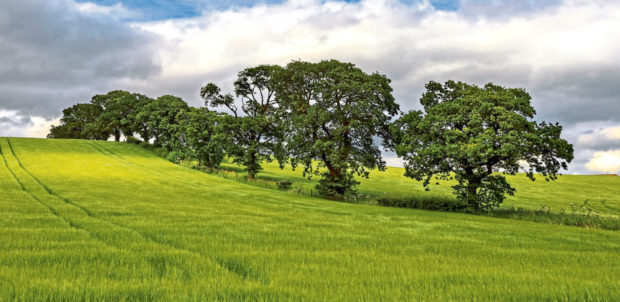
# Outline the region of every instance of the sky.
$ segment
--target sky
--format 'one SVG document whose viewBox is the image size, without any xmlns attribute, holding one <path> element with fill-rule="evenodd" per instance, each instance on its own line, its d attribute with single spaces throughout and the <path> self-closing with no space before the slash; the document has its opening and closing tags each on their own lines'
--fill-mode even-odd
<svg viewBox="0 0 620 302">
<path fill-rule="evenodd" d="M 79 102 L 88 102 L 93 95 L 119 89 L 142 93 L 152 97 L 168 94 L 178 95 L 193 106 L 203 106 L 198 89 L 207 82 L 214 82 L 230 93 L 236 73 L 242 69 L 260 64 L 285 64 L 293 60 L 317 61 L 328 58 L 351 62 L 368 72 L 378 72 L 391 78 L 395 96 L 403 111 L 420 108 L 419 99 L 428 81 L 458 80 L 481 85 L 490 82 L 504 86 L 525 88 L 532 96 L 532 102 L 537 111 L 535 120 L 557 122 L 564 126 L 563 137 L 575 146 L 575 159 L 565 174 L 620 174 L 620 1 L 586 0 L 525 1 L 521 0 L 366 0 L 349 1 L 301 0 L 226 1 L 222 0 L 94 0 L 2 0 L 0 18 L 0 136 L 44 137 L 53 123 L 57 125 L 62 109 Z M 393 153 L 384 153 L 388 164 L 400 165 Z"/>
</svg>

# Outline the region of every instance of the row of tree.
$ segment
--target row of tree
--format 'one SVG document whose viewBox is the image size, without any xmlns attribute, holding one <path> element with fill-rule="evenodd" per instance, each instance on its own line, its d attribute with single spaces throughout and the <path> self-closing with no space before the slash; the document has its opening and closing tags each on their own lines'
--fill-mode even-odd
<svg viewBox="0 0 620 302">
<path fill-rule="evenodd" d="M 450 80 L 444 84 L 429 82 L 421 99 L 422 109 L 402 114 L 393 96 L 390 81 L 386 76 L 376 73 L 368 74 L 350 63 L 328 60 L 316 63 L 293 61 L 285 66 L 263 65 L 242 70 L 234 84 L 234 94 L 224 94 L 216 84 L 210 83 L 200 89 L 206 107 L 191 107 L 180 98 L 168 95 L 153 99 L 143 95 L 124 91 L 115 91 L 93 97 L 90 103 L 77 104 L 64 110 L 60 126 L 53 126 L 48 137 L 105 140 L 113 136 L 118 142 L 122 135 L 139 137 L 173 153 L 180 159 L 196 159 L 202 166 L 217 168 L 225 156 L 246 167 L 249 179 L 254 179 L 264 161 L 277 160 L 282 168 L 286 162 L 294 168 L 302 166 L 304 176 L 321 176 L 317 189 L 327 198 L 340 199 L 356 193 L 357 177 L 367 177 L 370 169 L 384 170 L 386 165 L 381 155 L 380 145 L 386 150 L 394 150 L 404 161 L 406 176 L 423 181 L 427 187 L 433 177 L 441 179 L 455 178 L 458 183 L 453 188 L 457 197 L 475 209 L 499 206 L 506 194 L 513 194 L 514 190 L 507 182 L 503 174 L 515 174 L 522 166 L 533 181 L 535 172 L 541 173 L 549 180 L 555 179 L 560 168 L 566 169 L 573 156 L 572 146 L 560 137 L 562 128 L 559 124 L 539 123 L 531 120 L 535 114 L 530 95 L 522 89 L 505 88 L 491 84 L 480 87 Z"/>
</svg>

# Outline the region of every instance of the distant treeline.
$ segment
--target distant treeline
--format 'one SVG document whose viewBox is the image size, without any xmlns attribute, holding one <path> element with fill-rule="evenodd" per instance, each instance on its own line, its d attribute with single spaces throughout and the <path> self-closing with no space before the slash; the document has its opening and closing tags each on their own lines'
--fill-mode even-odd
<svg viewBox="0 0 620 302">
<path fill-rule="evenodd" d="M 460 82 L 449 81 L 443 84 L 429 81 L 420 102 L 424 109 L 402 113 L 392 94 L 393 90 L 387 77 L 378 73 L 367 74 L 353 64 L 330 60 L 315 63 L 294 61 L 285 66 L 261 65 L 240 71 L 234 85 L 234 94 L 222 93 L 217 84 L 209 83 L 200 89 L 200 96 L 205 100 L 205 107 L 191 107 L 179 97 L 167 95 L 154 99 L 144 95 L 118 90 L 94 96 L 90 102 L 77 104 L 64 110 L 60 125 L 51 127 L 49 138 L 72 138 L 102 140 L 138 137 L 167 151 L 171 160 L 197 160 L 200 165 L 216 169 L 226 156 L 246 168 L 250 180 L 261 170 L 262 161 L 278 160 L 282 168 L 286 163 L 303 168 L 304 176 L 321 176 L 317 189 L 324 197 L 339 200 L 356 193 L 356 177 L 368 177 L 368 170 L 375 169 L 384 170 L 386 166 L 378 143 L 386 150 L 393 150 L 403 159 L 407 175 L 428 185 L 433 177 L 440 179 L 454 178 L 459 183 L 453 187 L 456 195 L 466 206 L 476 209 L 497 207 L 513 189 L 502 174 L 515 174 L 523 165 L 531 179 L 536 171 L 549 180 L 555 179 L 560 168 L 566 168 L 573 157 L 573 147 L 560 137 L 562 127 L 557 124 L 531 122 L 535 113 L 529 94 L 522 89 L 506 88 L 490 84 L 480 87 Z M 215 108 L 225 109 L 228 113 L 217 112 Z"/>
</svg>

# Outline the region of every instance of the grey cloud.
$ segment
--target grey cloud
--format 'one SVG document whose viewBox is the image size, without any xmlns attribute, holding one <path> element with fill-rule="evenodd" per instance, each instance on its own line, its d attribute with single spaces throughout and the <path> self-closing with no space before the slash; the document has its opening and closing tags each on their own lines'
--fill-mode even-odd
<svg viewBox="0 0 620 302">
<path fill-rule="evenodd" d="M 547 9 L 553 9 L 563 2 L 560 0 L 495 0 L 491 1 L 485 0 L 460 0 L 459 12 L 467 16 L 478 18 L 482 17 L 487 18 L 502 18 L 527 15 Z"/>
<path fill-rule="evenodd" d="M 348 16 L 342 17 L 340 13 L 326 12 L 319 14 L 314 14 L 308 18 L 303 21 L 315 24 L 317 29 L 326 30 L 332 29 L 340 27 L 345 27 L 354 25 L 359 24 L 360 20 L 352 16 Z"/>
<path fill-rule="evenodd" d="M 156 62 L 151 47 L 155 37 L 131 28 L 115 19 L 102 16 L 83 15 L 74 10 L 70 1 L 31 1 L 5 0 L 2 5 L 4 12 L 0 22 L 0 61 L 4 62 L 0 68 L 0 108 L 15 109 L 34 114 L 50 117 L 57 115 L 58 107 L 75 102 L 75 98 L 86 98 L 95 93 L 92 88 L 99 86 L 109 87 L 112 82 L 125 78 L 134 79 L 145 79 L 160 72 L 160 65 Z"/>
<path fill-rule="evenodd" d="M 8 117 L 6 116 L 2 116 L 4 117 L 0 117 L 0 125 L 6 126 L 9 125 L 9 126 L 22 127 L 32 124 L 31 118 L 27 116 L 17 116 L 13 118 Z"/>
<path fill-rule="evenodd" d="M 574 159 L 569 168 L 569 173 L 576 173 L 588 174 L 597 173 L 588 169 L 586 165 L 592 158 L 596 152 L 603 151 L 616 150 L 620 149 L 620 139 L 614 139 L 608 136 L 604 130 L 620 126 L 620 123 L 612 121 L 590 121 L 565 125 L 562 136 L 575 146 Z"/>
</svg>

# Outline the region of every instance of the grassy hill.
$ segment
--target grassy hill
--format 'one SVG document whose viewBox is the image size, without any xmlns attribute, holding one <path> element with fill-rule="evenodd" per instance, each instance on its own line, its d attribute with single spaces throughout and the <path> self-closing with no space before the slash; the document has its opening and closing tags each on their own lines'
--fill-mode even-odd
<svg viewBox="0 0 620 302">
<path fill-rule="evenodd" d="M 0 300 L 567 300 L 620 301 L 620 232 L 467 215 L 340 203 L 240 183 L 172 164 L 137 146 L 122 143 L 34 139 L 0 138 Z M 615 183 L 603 177 L 571 177 L 570 183 L 559 182 L 549 189 L 518 185 L 519 193 L 510 203 L 537 206 L 540 197 L 560 204 L 566 198 L 580 202 L 587 193 L 590 198 L 609 198 L 607 205 L 618 208 Z M 410 194 L 409 187 L 402 187 L 397 176 L 381 175 L 362 185 L 362 191 Z M 408 181 L 401 184 L 413 188 L 419 185 Z M 388 173 L 400 174 L 395 168 Z"/>
</svg>

